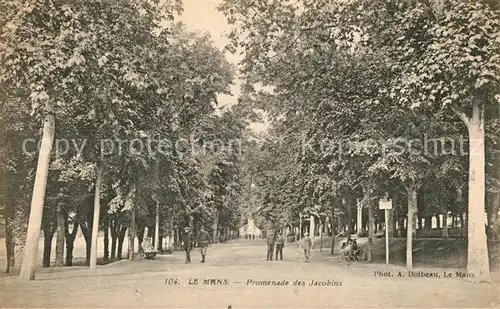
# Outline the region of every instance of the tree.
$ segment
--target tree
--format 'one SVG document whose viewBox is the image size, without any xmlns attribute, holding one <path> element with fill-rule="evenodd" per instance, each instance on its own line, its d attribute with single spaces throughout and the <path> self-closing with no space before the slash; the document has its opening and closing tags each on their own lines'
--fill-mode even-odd
<svg viewBox="0 0 500 309">
<path fill-rule="evenodd" d="M 468 271 L 475 274 L 475 281 L 489 281 L 489 268 L 486 238 L 483 228 L 484 223 L 485 189 L 485 116 L 494 105 L 496 100 L 494 96 L 499 84 L 499 75 L 496 74 L 500 59 L 497 54 L 499 32 L 498 9 L 483 1 L 443 1 L 439 3 L 413 3 L 399 2 L 393 7 L 378 2 L 370 3 L 361 1 L 353 6 L 361 9 L 367 16 L 359 26 L 368 33 L 370 44 L 375 48 L 383 49 L 392 55 L 397 61 L 397 67 L 401 74 L 399 78 L 394 79 L 388 92 L 398 94 L 402 105 L 412 108 L 429 105 L 449 109 L 464 123 L 468 130 L 469 146 L 469 157 L 468 256 Z M 372 16 L 367 15 L 375 9 L 383 13 L 385 24 L 375 22 Z M 397 37 L 393 44 L 386 45 L 388 36 Z"/>
<path fill-rule="evenodd" d="M 43 124 L 42 144 L 38 161 L 32 200 L 23 265 L 21 272 L 21 277 L 26 280 L 34 280 L 34 271 L 36 263 L 36 254 L 38 246 L 38 239 L 41 223 L 44 197 L 55 126 L 54 117 L 54 106 L 56 102 L 65 102 L 65 95 L 68 88 L 66 84 L 62 85 L 63 80 L 68 81 L 69 74 L 63 74 L 65 69 L 73 69 L 82 63 L 77 57 L 73 58 L 71 43 L 65 51 L 54 49 L 50 44 L 40 47 L 52 37 L 49 33 L 53 30 L 46 26 L 50 23 L 61 23 L 68 19 L 62 14 L 62 10 L 57 10 L 54 5 L 44 5 L 40 2 L 23 2 L 17 14 L 11 14 L 2 34 L 5 38 L 2 42 L 2 75 L 1 84 L 5 87 L 10 97 L 19 93 L 25 97 L 30 98 L 38 119 L 43 119 Z M 47 53 L 52 52 L 51 61 L 47 61 Z M 19 89 L 21 85 L 29 85 L 29 89 Z"/>
<path fill-rule="evenodd" d="M 6 96 L 6 92 L 2 90 L 0 97 L 0 120 L 1 126 L 0 145 L 0 212 L 5 221 L 6 238 L 5 240 L 7 260 L 6 273 L 11 272 L 15 265 L 15 250 L 23 247 L 26 233 L 24 227 L 27 222 L 28 214 L 28 194 L 32 189 L 35 164 L 34 156 L 30 155 L 32 145 L 27 142 L 25 152 L 18 141 L 26 141 L 39 131 L 37 125 L 29 121 L 30 117 L 26 109 L 26 101 L 13 99 Z"/>
<path fill-rule="evenodd" d="M 6 6 L 10 11 L 6 15 L 10 17 L 5 28 L 2 52 L 2 84 L 6 84 L 9 96 L 22 96 L 31 98 L 35 115 L 45 119 L 45 124 L 31 212 L 26 252 L 22 274 L 23 279 L 33 279 L 36 252 L 48 167 L 54 134 L 54 118 L 63 119 L 75 113 L 90 119 L 97 114 L 102 124 L 115 122 L 113 111 L 108 109 L 112 99 L 110 95 L 121 89 L 125 82 L 132 91 L 146 87 L 140 77 L 142 73 L 134 59 L 135 56 L 144 55 L 144 50 L 133 49 L 131 54 L 126 49 L 132 41 L 139 48 L 146 37 L 151 37 L 151 33 L 157 22 L 181 7 L 178 1 L 166 2 L 161 5 L 147 1 L 136 1 L 118 0 L 111 2 L 96 1 L 90 5 L 86 2 L 77 1 L 63 4 L 40 1 L 24 3 L 18 14 L 9 14 L 17 8 L 10 3 Z M 128 103 L 123 95 L 114 95 L 126 100 L 119 101 L 122 107 Z M 95 103 L 102 103 L 105 98 L 111 100 L 99 106 Z M 101 110 L 105 110 L 106 117 L 102 117 Z M 29 85 L 28 91 L 21 85 Z"/>
<path fill-rule="evenodd" d="M 484 114 L 490 114 L 495 101 L 495 91 L 498 87 L 498 75 L 493 73 L 498 66 L 498 22 L 495 18 L 498 9 L 483 1 L 442 1 L 438 4 L 433 2 L 391 1 L 355 1 L 332 3 L 320 0 L 294 3 L 254 1 L 252 6 L 230 0 L 225 0 L 220 7 L 234 28 L 230 36 L 233 49 L 244 49 L 243 69 L 249 84 L 259 83 L 273 88 L 272 110 L 287 118 L 292 118 L 294 113 L 310 121 L 301 122 L 306 137 L 314 139 L 328 134 L 322 132 L 332 132 L 354 142 L 378 135 L 370 127 L 356 128 L 360 124 L 382 124 L 388 112 L 394 116 L 399 112 L 412 122 L 408 125 L 401 125 L 401 129 L 411 129 L 413 124 L 422 125 L 428 115 L 434 116 L 431 123 L 437 127 L 443 120 L 442 114 L 451 110 L 467 125 L 471 150 L 480 147 L 479 156 L 470 151 L 469 178 L 469 249 L 468 270 L 476 274 L 476 280 L 489 280 L 485 237 L 481 228 L 484 206 Z M 426 162 L 426 157 L 399 158 L 400 162 L 388 170 L 404 181 L 410 180 L 411 206 L 415 200 L 416 186 L 427 172 L 422 170 L 411 177 L 413 165 Z M 344 183 L 354 185 L 367 178 L 358 172 L 364 169 L 342 164 L 329 166 L 331 170 L 338 169 L 347 176 Z M 376 155 L 362 166 L 367 167 L 378 162 Z M 453 125 L 448 133 L 454 134 L 459 130 Z M 320 119 L 325 115 L 331 116 L 324 123 Z M 406 137 L 400 133 L 395 138 Z"/>
</svg>

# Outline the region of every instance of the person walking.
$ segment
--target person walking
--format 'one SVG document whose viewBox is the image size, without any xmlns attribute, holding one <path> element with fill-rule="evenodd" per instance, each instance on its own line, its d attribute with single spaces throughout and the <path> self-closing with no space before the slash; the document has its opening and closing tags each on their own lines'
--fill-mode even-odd
<svg viewBox="0 0 500 309">
<path fill-rule="evenodd" d="M 267 236 L 267 241 L 266 239 L 267 245 L 267 261 L 272 261 L 273 259 L 275 242 L 276 238 L 275 236 L 276 236 L 273 230 L 269 230 Z"/>
<path fill-rule="evenodd" d="M 202 258 L 201 263 L 204 263 L 206 258 L 207 251 L 210 244 L 210 236 L 203 226 L 202 225 L 198 238 L 198 245 L 199 243 Z"/>
<path fill-rule="evenodd" d="M 311 249 L 314 249 L 312 240 L 307 232 L 304 233 L 304 237 L 302 240 L 302 247 L 304 251 L 305 261 L 305 262 L 309 263 L 310 261 L 310 255 Z"/>
<path fill-rule="evenodd" d="M 185 259 L 185 263 L 191 263 L 190 254 L 191 249 L 192 251 L 193 243 L 193 239 L 190 227 L 185 227 L 184 229 L 184 233 L 182 238 L 183 244 L 184 249 L 186 257 Z"/>
<path fill-rule="evenodd" d="M 280 256 L 280 260 L 283 260 L 283 253 L 284 243 L 284 239 L 281 234 L 278 234 L 276 241 L 276 254 L 275 258 L 276 262 L 278 259 L 278 255 Z"/>
</svg>

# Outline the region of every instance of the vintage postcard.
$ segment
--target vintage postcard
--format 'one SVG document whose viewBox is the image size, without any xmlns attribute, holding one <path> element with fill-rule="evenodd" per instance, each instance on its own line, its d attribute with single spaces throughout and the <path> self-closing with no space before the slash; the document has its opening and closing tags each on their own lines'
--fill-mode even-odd
<svg viewBox="0 0 500 309">
<path fill-rule="evenodd" d="M 5 308 L 353 308 L 500 308 L 500 3 L 492 0 L 6 0 L 0 2 L 0 307 Z"/>
</svg>

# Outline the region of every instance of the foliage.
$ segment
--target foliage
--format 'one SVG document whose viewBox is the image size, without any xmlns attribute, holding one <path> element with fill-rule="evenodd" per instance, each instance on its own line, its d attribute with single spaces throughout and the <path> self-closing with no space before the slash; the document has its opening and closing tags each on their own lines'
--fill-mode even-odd
<svg viewBox="0 0 500 309">
<path fill-rule="evenodd" d="M 242 71 L 246 80 L 246 91 L 257 98 L 255 104 L 273 116 L 273 129 L 270 134 L 271 145 L 279 144 L 262 165 L 263 182 L 267 183 L 261 202 L 263 216 L 273 218 L 282 213 L 291 214 L 296 209 L 309 210 L 332 203 L 332 197 L 344 197 L 349 201 L 364 194 L 381 197 L 386 191 L 404 198 L 407 186 L 420 186 L 429 182 L 450 183 L 450 187 L 429 195 L 445 193 L 449 211 L 464 211 L 461 196 L 465 193 L 467 145 L 463 146 L 463 137 L 467 135 L 466 128 L 455 117 L 470 109 L 474 97 L 480 94 L 485 106 L 485 112 L 491 122 L 487 129 L 488 160 L 492 165 L 495 159 L 494 142 L 498 80 L 498 33 L 498 9 L 483 1 L 443 1 L 441 6 L 431 1 L 358 1 L 340 2 L 320 1 L 277 2 L 259 1 L 245 2 L 226 0 L 219 7 L 234 27 L 228 37 L 233 41 L 227 49 L 243 52 Z M 491 165 L 488 171 L 487 187 L 494 192 L 497 182 Z M 443 138 L 454 145 L 456 149 L 450 149 L 450 144 L 431 141 L 428 148 L 422 149 L 425 139 Z M 410 141 L 420 141 L 420 148 L 414 153 L 407 147 Z M 426 208 L 432 209 L 436 203 L 426 202 Z M 347 202 L 347 209 L 356 203 Z"/>
</svg>

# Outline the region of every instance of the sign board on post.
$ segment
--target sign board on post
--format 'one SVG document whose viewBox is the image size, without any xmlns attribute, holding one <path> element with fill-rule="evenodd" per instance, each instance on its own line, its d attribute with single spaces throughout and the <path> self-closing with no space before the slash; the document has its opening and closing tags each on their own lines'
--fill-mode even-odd
<svg viewBox="0 0 500 309">
<path fill-rule="evenodd" d="M 386 264 L 389 264 L 389 239 L 388 230 L 389 232 L 388 225 L 388 210 L 393 208 L 392 207 L 392 200 L 388 199 L 381 199 L 379 202 L 379 209 L 384 209 L 385 211 L 385 234 L 386 254 Z"/>
<path fill-rule="evenodd" d="M 379 209 L 383 209 L 387 210 L 388 209 L 392 209 L 392 200 L 385 200 L 381 199 L 379 202 Z"/>
</svg>

